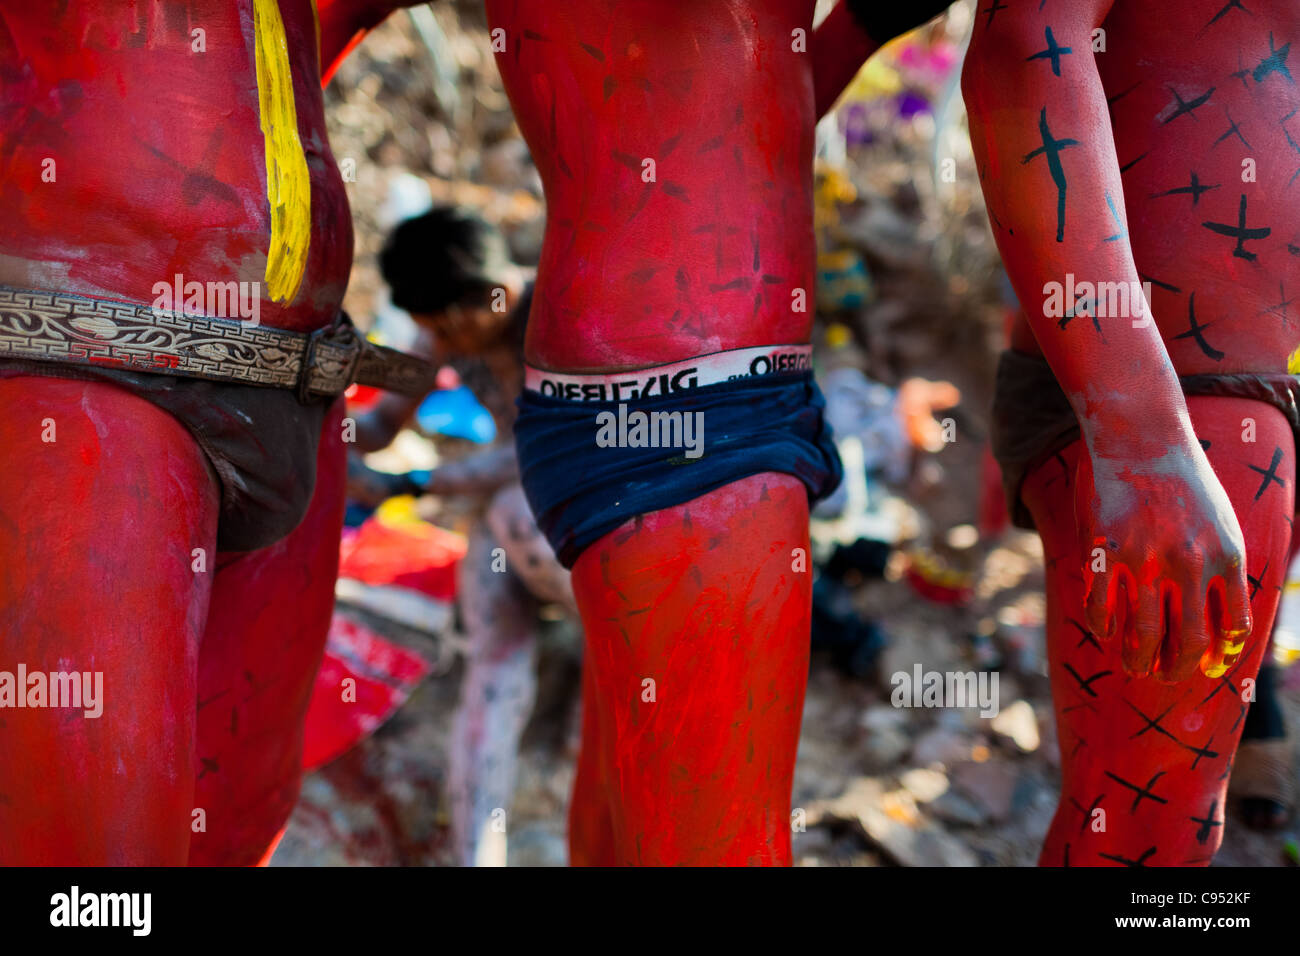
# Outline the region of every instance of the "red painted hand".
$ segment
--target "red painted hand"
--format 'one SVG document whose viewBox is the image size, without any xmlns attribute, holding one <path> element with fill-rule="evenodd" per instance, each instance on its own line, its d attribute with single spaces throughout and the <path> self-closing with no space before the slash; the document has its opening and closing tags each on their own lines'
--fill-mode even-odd
<svg viewBox="0 0 1300 956">
<path fill-rule="evenodd" d="M 1245 569 L 1245 540 L 1228 498 L 1197 442 L 1174 446 L 1160 458 L 1132 462 L 1081 456 L 1075 498 L 1076 517 L 1083 533 L 1088 626 L 1099 638 L 1120 637 L 1124 670 L 1134 676 L 1153 674 L 1169 684 L 1191 678 L 1198 666 L 1209 677 L 1219 676 L 1240 652 L 1252 625 Z"/>
</svg>

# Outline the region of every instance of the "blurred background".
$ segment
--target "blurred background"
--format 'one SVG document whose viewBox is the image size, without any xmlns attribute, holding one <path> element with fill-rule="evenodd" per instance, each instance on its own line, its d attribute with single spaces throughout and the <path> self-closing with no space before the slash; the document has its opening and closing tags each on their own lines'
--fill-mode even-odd
<svg viewBox="0 0 1300 956">
<path fill-rule="evenodd" d="M 815 516 L 814 652 L 796 773 L 794 854 L 800 865 L 1031 865 L 1055 807 L 1060 769 L 1043 648 L 1042 553 L 1035 536 L 1008 527 L 986 441 L 993 372 L 1014 303 L 992 240 L 967 137 L 958 76 L 975 4 L 967 0 L 934 25 L 897 41 L 872 59 L 819 129 L 816 188 L 819 278 L 815 365 L 846 466 L 846 484 Z M 343 549 L 338 611 L 312 709 L 303 796 L 273 863 L 280 865 L 450 865 L 460 862 L 450 830 L 448 736 L 460 699 L 466 641 L 454 574 L 476 515 L 470 495 L 404 494 L 352 504 Z M 345 308 L 377 341 L 408 348 L 418 336 L 409 316 L 391 304 L 377 261 L 393 225 L 438 203 L 463 206 L 502 230 L 511 258 L 526 269 L 537 262 L 546 216 L 540 185 L 496 72 L 480 2 L 458 0 L 394 15 L 350 56 L 326 91 L 331 144 L 347 180 L 357 248 Z M 511 866 L 565 863 L 565 814 L 577 747 L 581 638 L 571 614 L 555 603 L 537 609 L 536 695 L 519 746 L 517 780 L 501 852 Z M 449 372 L 390 446 L 365 457 L 365 465 L 383 474 L 416 474 L 470 458 L 493 440 L 492 420 L 462 377 Z M 893 708 L 889 676 L 919 663 L 927 670 L 998 670 L 1001 713 L 991 721 L 970 710 Z M 1283 865 L 1295 862 L 1294 829 L 1263 834 L 1230 824 L 1217 865 Z M 1285 664 L 1300 656 L 1300 597 L 1288 589 L 1276 654 Z M 1281 681 L 1287 721 L 1300 718 L 1300 669 L 1290 668 Z M 351 396 L 359 414 L 376 399 L 362 390 Z M 340 702 L 339 686 L 351 678 L 355 700 Z"/>
</svg>

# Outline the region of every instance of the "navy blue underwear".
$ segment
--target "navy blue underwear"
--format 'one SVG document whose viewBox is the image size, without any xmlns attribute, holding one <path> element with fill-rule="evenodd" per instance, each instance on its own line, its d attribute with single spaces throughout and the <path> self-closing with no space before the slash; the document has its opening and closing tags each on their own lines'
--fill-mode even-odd
<svg viewBox="0 0 1300 956">
<path fill-rule="evenodd" d="M 519 413 L 514 428 L 522 485 L 535 518 L 565 568 L 571 568 L 586 547 L 635 516 L 680 505 L 742 478 L 766 472 L 788 474 L 804 482 L 811 502 L 830 495 L 842 478 L 842 466 L 823 416 L 825 401 L 810 372 L 758 375 L 626 401 L 577 401 L 556 399 L 525 388 L 517 402 Z M 703 413 L 700 447 L 602 447 L 596 443 L 601 421 L 607 424 L 606 439 L 619 430 L 611 422 L 628 422 L 634 413 Z"/>
</svg>

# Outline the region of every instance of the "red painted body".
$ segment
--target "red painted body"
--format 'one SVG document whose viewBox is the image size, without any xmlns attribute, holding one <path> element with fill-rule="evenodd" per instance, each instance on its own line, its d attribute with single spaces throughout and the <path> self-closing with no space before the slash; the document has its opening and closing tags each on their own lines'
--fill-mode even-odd
<svg viewBox="0 0 1300 956">
<path fill-rule="evenodd" d="M 65 4 L 8 5 L 0 14 L 0 60 L 18 66 L 0 76 L 0 100 L 7 104 L 0 139 L 0 283 L 22 288 L 50 289 L 152 304 L 154 284 L 182 273 L 187 280 L 262 282 L 261 323 L 279 328 L 312 329 L 332 320 L 343 295 L 351 263 L 352 235 L 346 192 L 327 142 L 312 0 L 279 0 L 292 72 L 299 133 L 310 173 L 313 234 L 301 287 L 291 303 L 271 303 L 264 280 L 271 225 L 255 69 L 251 0 L 191 0 L 181 3 L 141 4 L 125 0 L 73 0 Z M 193 52 L 193 29 L 204 29 L 206 52 Z M 45 159 L 54 159 L 55 182 L 41 181 Z"/>
<path fill-rule="evenodd" d="M 1290 297 L 1300 279 L 1295 115 L 1300 99 L 1288 61 L 1291 40 L 1300 39 L 1300 12 L 1286 0 L 1117 3 L 1091 0 L 1067 5 L 981 5 L 963 79 L 975 150 L 996 239 L 1025 312 L 1013 331 L 1014 348 L 1046 357 L 1081 423 L 1084 441 L 1037 468 L 1025 490 L 1048 555 L 1049 642 L 1066 789 L 1043 854 L 1043 863 L 1079 865 L 1208 863 L 1221 837 L 1226 773 L 1240 730 L 1241 692 L 1259 666 L 1279 597 L 1294 512 L 1294 438 L 1282 415 L 1270 405 L 1233 398 L 1182 398 L 1178 374 L 1285 371 L 1300 334 Z M 1068 273 L 1077 281 L 1152 284 L 1153 323 L 1092 308 L 1070 317 L 1049 312 L 1047 282 L 1065 283 Z M 1104 833 L 1078 826 L 1103 791 L 1110 825 Z M 1136 793 L 1108 773 L 1147 787 L 1154 774 L 1161 803 Z M 1213 736 L 1214 757 L 1193 753 Z M 1165 722 L 1156 730 L 1138 712 Z"/>
<path fill-rule="evenodd" d="M 662 3 L 558 4 L 489 0 L 489 25 L 505 30 L 507 49 L 497 55 L 508 93 L 546 188 L 548 223 L 528 331 L 527 360 L 538 367 L 570 371 L 630 369 L 748 345 L 807 342 L 811 324 L 814 253 L 811 198 L 814 109 L 811 57 L 791 49 L 792 30 L 809 30 L 813 3 L 802 0 L 680 5 L 666 18 Z M 574 863 L 789 863 L 791 782 L 807 666 L 811 581 L 791 555 L 808 543 L 806 492 L 793 478 L 765 473 L 634 521 L 589 547 L 572 571 L 587 642 L 583 746 L 571 817 L 571 853 Z M 808 294 L 807 311 L 794 310 L 797 288 Z"/>
<path fill-rule="evenodd" d="M 301 526 L 273 547 L 241 555 L 215 554 L 219 485 L 198 446 L 181 424 L 159 409 L 111 385 L 20 376 L 0 380 L 0 442 L 7 464 L 0 481 L 0 666 L 104 671 L 104 712 L 96 721 L 60 710 L 5 710 L 0 722 L 0 864 L 122 864 L 253 863 L 265 860 L 286 820 L 300 779 L 302 724 L 332 607 L 343 492 L 340 404 L 324 425 L 314 500 Z M 255 69 L 252 0 L 150 4 L 73 0 L 55 5 L 8 6 L 0 15 L 0 97 L 6 105 L 0 136 L 0 283 L 152 304 L 154 284 L 181 272 L 187 280 L 263 282 L 260 322 L 299 331 L 319 327 L 336 315 L 348 274 L 353 246 L 346 196 L 327 143 L 311 0 L 281 0 L 298 127 L 310 174 L 312 233 L 302 285 L 290 302 L 271 303 L 263 285 L 271 223 Z M 203 29 L 205 52 L 194 51 L 194 29 Z M 45 159 L 53 159 L 54 181 L 42 180 Z M 194 570 L 199 548 L 207 570 Z"/>
</svg>

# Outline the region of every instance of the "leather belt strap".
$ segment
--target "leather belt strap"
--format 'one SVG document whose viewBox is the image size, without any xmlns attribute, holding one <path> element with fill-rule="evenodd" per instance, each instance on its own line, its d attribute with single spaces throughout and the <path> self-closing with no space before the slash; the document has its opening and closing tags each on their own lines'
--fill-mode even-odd
<svg viewBox="0 0 1300 956">
<path fill-rule="evenodd" d="M 333 323 L 308 334 L 231 320 L 157 310 L 144 306 L 70 294 L 0 287 L 0 357 L 136 371 L 295 390 L 301 400 L 340 394 L 353 382 L 417 397 L 433 387 L 437 369 L 424 360 L 367 341 L 341 310 Z"/>
</svg>

